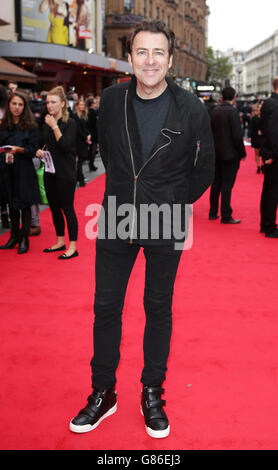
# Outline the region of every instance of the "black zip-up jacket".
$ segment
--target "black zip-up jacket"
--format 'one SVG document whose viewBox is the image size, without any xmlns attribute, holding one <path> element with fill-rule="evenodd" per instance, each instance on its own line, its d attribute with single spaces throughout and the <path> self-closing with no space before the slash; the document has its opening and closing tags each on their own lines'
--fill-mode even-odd
<svg viewBox="0 0 278 470">
<path fill-rule="evenodd" d="M 262 147 L 260 153 L 264 161 L 271 158 L 274 160 L 278 160 L 278 101 L 278 93 L 272 93 L 271 97 L 265 101 L 261 109 L 261 117 L 260 124 L 263 137 Z"/>
<path fill-rule="evenodd" d="M 136 80 L 133 76 L 131 81 L 110 87 L 104 90 L 101 101 L 99 116 L 99 136 L 100 152 L 106 171 L 106 185 L 103 206 L 107 215 L 108 203 L 108 196 L 116 196 L 116 206 L 118 211 L 121 204 L 129 204 L 136 208 L 137 214 L 141 206 L 155 204 L 159 206 L 166 203 L 172 208 L 173 204 L 180 204 L 184 206 L 195 202 L 206 190 L 212 182 L 214 174 L 214 148 L 209 117 L 206 109 L 199 99 L 177 85 L 172 80 L 167 79 L 168 84 L 171 94 L 169 109 L 165 124 L 161 130 L 149 157 L 144 164 L 141 155 L 141 144 L 132 102 L 136 92 Z M 131 218 L 127 241 L 140 241 L 140 235 L 136 237 L 135 222 L 134 212 Z M 170 243 L 159 235 L 159 240 L 151 240 L 149 235 L 142 243 L 147 244 Z"/>
</svg>

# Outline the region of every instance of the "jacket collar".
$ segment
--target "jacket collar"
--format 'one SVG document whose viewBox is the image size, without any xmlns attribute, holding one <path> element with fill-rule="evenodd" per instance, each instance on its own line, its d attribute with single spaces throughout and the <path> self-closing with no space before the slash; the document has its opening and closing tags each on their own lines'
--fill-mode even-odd
<svg viewBox="0 0 278 470">
<path fill-rule="evenodd" d="M 233 107 L 233 103 L 232 105 L 231 103 L 227 101 L 223 101 L 221 104 L 221 106 L 228 106 Z"/>
</svg>

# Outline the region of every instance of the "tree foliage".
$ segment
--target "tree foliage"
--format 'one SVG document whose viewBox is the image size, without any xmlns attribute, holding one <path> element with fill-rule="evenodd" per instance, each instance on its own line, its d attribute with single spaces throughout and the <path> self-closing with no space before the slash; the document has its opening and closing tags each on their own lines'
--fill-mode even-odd
<svg viewBox="0 0 278 470">
<path fill-rule="evenodd" d="M 206 50 L 208 62 L 207 73 L 206 80 L 210 82 L 222 82 L 222 83 L 226 80 L 230 78 L 232 70 L 232 66 L 229 62 L 229 58 L 223 56 L 219 50 L 215 50 L 211 47 L 208 47 Z"/>
</svg>

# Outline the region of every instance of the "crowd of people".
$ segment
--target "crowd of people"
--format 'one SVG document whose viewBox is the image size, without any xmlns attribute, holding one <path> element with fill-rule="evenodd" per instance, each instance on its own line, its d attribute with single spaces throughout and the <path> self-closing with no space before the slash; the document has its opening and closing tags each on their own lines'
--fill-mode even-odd
<svg viewBox="0 0 278 470">
<path fill-rule="evenodd" d="M 5 86 L 0 84 L 0 202 L 2 227 L 11 229 L 9 240 L 0 249 L 11 249 L 18 245 L 18 254 L 27 253 L 29 248 L 29 236 L 41 234 L 39 207 L 42 200 L 37 172 L 43 166 L 44 172 L 43 187 L 51 212 L 57 239 L 53 245 L 46 248 L 43 252 L 64 251 L 58 259 L 68 259 L 78 256 L 76 244 L 78 233 L 78 223 L 74 207 L 74 197 L 76 185 L 82 186 L 86 184 L 83 172 L 83 161 L 88 161 L 90 171 L 96 171 L 95 160 L 98 143 L 98 114 L 99 98 L 90 94 L 86 96 L 79 96 L 75 93 L 66 94 L 62 86 L 58 86 L 47 92 L 41 93 L 40 98 L 33 93 L 27 93 L 19 89 L 16 83 L 10 82 Z M 69 247 L 65 246 L 65 222 L 69 233 Z"/>
<path fill-rule="evenodd" d="M 236 100 L 236 90 L 231 87 L 227 87 L 222 90 L 222 99 L 218 103 L 212 100 L 206 105 L 210 114 L 216 154 L 215 175 L 210 194 L 210 203 L 209 220 L 219 219 L 218 208 L 221 196 L 221 222 L 228 224 L 239 224 L 241 220 L 232 218 L 231 196 L 233 188 L 240 165 L 240 161 L 246 157 L 245 143 L 249 143 L 254 151 L 254 157 L 257 174 L 264 174 L 264 180 L 261 197 L 260 209 L 260 231 L 268 238 L 278 238 L 276 219 L 276 214 L 278 198 L 278 170 L 277 166 L 278 150 L 277 116 L 278 112 L 278 81 L 276 77 L 273 82 L 273 93 L 269 99 L 259 99 L 254 102 Z"/>
<path fill-rule="evenodd" d="M 79 255 L 76 247 L 78 224 L 73 204 L 76 184 L 82 187 L 86 185 L 82 164 L 87 160 L 90 171 L 96 171 L 95 160 L 98 144 L 98 113 L 100 97 L 89 94 L 85 97 L 72 91 L 66 95 L 62 87 L 57 87 L 49 92 L 24 92 L 19 90 L 16 82 L 10 82 L 5 86 L 0 84 L 0 146 L 11 145 L 9 151 L 0 153 L 0 201 L 2 228 L 11 228 L 11 237 L 1 249 L 9 249 L 18 244 L 18 254 L 27 253 L 29 246 L 29 236 L 41 234 L 39 211 L 41 200 L 36 172 L 41 166 L 44 149 L 48 149 L 55 161 L 55 174 L 45 173 L 44 183 L 57 237 L 56 243 L 45 249 L 46 252 L 66 250 L 61 257 L 66 259 Z M 239 224 L 241 220 L 232 218 L 231 195 L 241 159 L 245 158 L 244 139 L 248 140 L 253 148 L 257 174 L 264 173 L 264 182 L 261 201 L 261 232 L 267 236 L 277 238 L 276 212 L 277 200 L 277 191 L 275 159 L 268 159 L 269 149 L 276 145 L 273 135 L 269 135 L 265 110 L 269 108 L 269 100 L 259 100 L 255 103 L 244 102 L 239 105 L 234 88 L 228 87 L 222 91 L 222 101 L 209 107 L 216 154 L 215 175 L 210 194 L 209 220 L 218 220 L 218 207 L 221 199 L 221 223 Z M 67 251 L 65 246 L 65 220 L 66 219 L 70 240 Z M 274 108 L 277 91 L 275 83 L 271 101 Z M 53 181 L 59 182 L 57 188 Z"/>
</svg>

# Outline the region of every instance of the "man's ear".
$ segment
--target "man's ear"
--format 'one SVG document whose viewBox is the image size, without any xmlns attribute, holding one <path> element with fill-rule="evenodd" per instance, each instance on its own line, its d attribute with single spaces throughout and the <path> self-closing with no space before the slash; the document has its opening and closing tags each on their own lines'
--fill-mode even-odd
<svg viewBox="0 0 278 470">
<path fill-rule="evenodd" d="M 128 62 L 131 67 L 132 65 L 132 58 L 130 53 L 128 53 Z"/>
<path fill-rule="evenodd" d="M 173 60 L 173 56 L 172 54 L 169 58 L 169 63 L 168 68 L 170 69 L 172 66 Z"/>
</svg>

